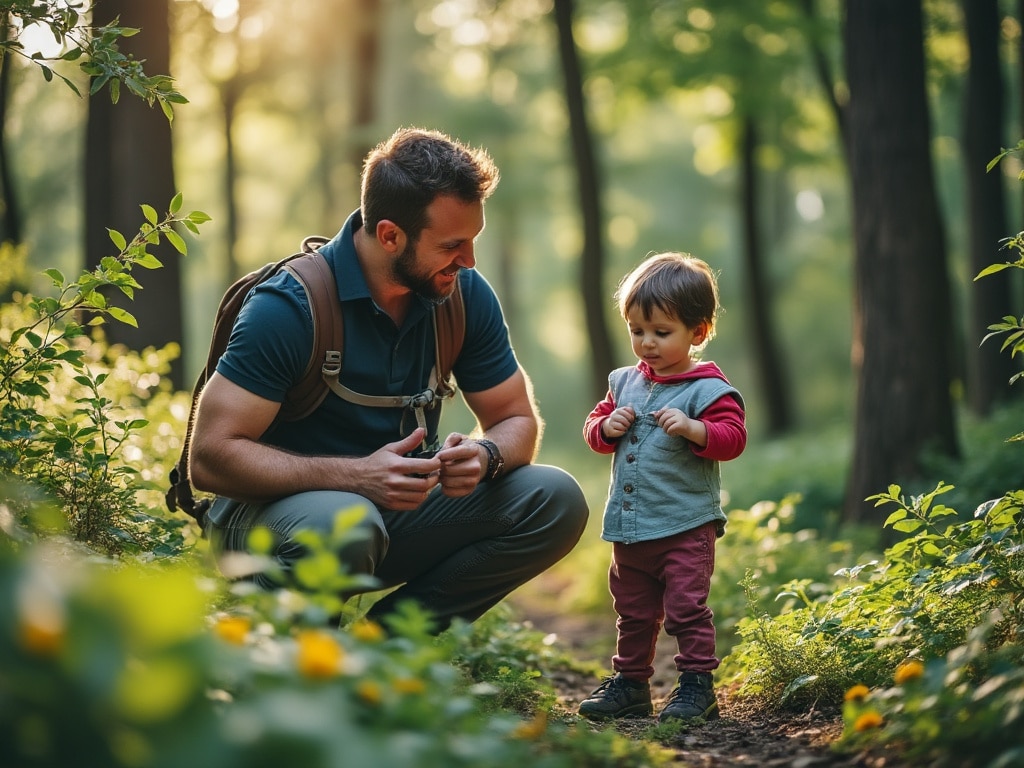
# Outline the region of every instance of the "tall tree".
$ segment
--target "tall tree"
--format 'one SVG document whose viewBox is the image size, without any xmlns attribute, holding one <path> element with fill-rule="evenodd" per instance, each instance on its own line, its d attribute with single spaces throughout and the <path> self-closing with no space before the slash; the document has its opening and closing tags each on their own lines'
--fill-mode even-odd
<svg viewBox="0 0 1024 768">
<path fill-rule="evenodd" d="M 752 342 L 760 391 L 766 407 L 766 431 L 769 436 L 781 436 L 793 427 L 792 405 L 789 396 L 790 389 L 786 384 L 786 372 L 770 305 L 771 294 L 764 255 L 765 239 L 761 230 L 761 211 L 764 203 L 761 191 L 762 174 L 756 156 L 758 145 L 757 119 L 748 113 L 742 118 L 739 145 L 740 171 L 739 208 L 743 234 L 742 249 L 744 268 L 744 291 L 748 321 L 747 325 Z"/>
<path fill-rule="evenodd" d="M 849 0 L 844 35 L 844 56 L 850 95 L 847 129 L 854 220 L 855 270 L 862 356 L 859 366 L 853 463 L 842 514 L 845 521 L 876 522 L 878 513 L 864 500 L 895 482 L 907 482 L 919 473 L 921 452 L 929 447 L 948 455 L 957 455 L 958 447 L 950 389 L 951 304 L 945 240 L 936 194 L 930 150 L 929 110 L 925 88 L 921 0 Z"/>
<path fill-rule="evenodd" d="M 591 344 L 591 394 L 596 401 L 602 399 L 607 390 L 607 374 L 614 366 L 613 349 L 604 310 L 606 303 L 603 280 L 605 259 L 602 237 L 601 185 L 591 132 L 587 121 L 581 69 L 572 29 L 573 17 L 573 0 L 555 0 L 554 4 L 559 50 L 565 85 L 565 94 L 569 117 L 572 148 L 583 227 L 583 250 L 580 265 L 580 285 L 585 311 L 585 322 Z"/>
<path fill-rule="evenodd" d="M 962 0 L 970 57 L 964 103 L 963 156 L 968 208 L 969 254 L 972 276 L 1003 258 L 999 253 L 999 241 L 1008 234 L 1005 197 L 1001 173 L 986 173 L 987 164 L 1003 149 L 1002 136 L 1005 110 L 1002 73 L 999 55 L 1000 14 L 997 0 Z M 968 351 L 968 401 L 972 410 L 979 415 L 987 415 L 993 403 L 1010 395 L 1009 381 L 1015 370 L 1012 358 L 1002 352 L 996 343 L 979 344 L 991 323 L 1012 313 L 1011 281 L 1006 279 L 973 281 L 969 298 L 966 340 Z"/>
<path fill-rule="evenodd" d="M 11 71 L 10 56 L 0 49 L 0 241 L 20 243 L 22 239 L 22 222 L 10 168 L 10 164 L 7 150 L 8 144 L 6 136 L 7 110 L 10 98 Z M 3 11 L 0 15 L 0 39 L 8 42 L 11 23 L 9 13 Z"/>
<path fill-rule="evenodd" d="M 120 99 L 116 104 L 104 97 L 90 100 L 86 139 L 85 218 L 86 264 L 91 267 L 113 251 L 107 228 L 134 234 L 142 220 L 139 206 L 146 203 L 161 211 L 175 194 L 170 123 L 162 111 L 137 98 Z M 183 341 L 181 258 L 174 249 L 162 245 L 152 251 L 163 263 L 165 268 L 134 274 L 144 289 L 128 309 L 138 319 L 138 329 L 114 323 L 105 327 L 109 340 L 136 349 Z M 94 20 L 106 22 L 119 17 L 121 26 L 139 28 L 142 32 L 125 40 L 122 51 L 145 63 L 149 72 L 170 72 L 169 0 L 97 0 L 93 10 Z M 181 358 L 172 365 L 171 380 L 175 388 L 184 388 Z"/>
</svg>

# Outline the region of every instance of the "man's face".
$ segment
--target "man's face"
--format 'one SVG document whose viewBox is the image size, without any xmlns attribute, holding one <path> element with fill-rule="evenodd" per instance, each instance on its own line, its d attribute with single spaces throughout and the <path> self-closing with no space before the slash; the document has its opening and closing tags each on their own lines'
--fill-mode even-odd
<svg viewBox="0 0 1024 768">
<path fill-rule="evenodd" d="M 469 269 L 475 266 L 474 242 L 485 226 L 482 201 L 467 203 L 454 196 L 440 196 L 427 207 L 427 224 L 421 232 L 417 242 L 408 242 L 402 253 L 397 256 L 392 264 L 392 275 L 394 280 L 412 291 L 433 301 L 442 301 L 453 293 L 460 269 Z"/>
</svg>

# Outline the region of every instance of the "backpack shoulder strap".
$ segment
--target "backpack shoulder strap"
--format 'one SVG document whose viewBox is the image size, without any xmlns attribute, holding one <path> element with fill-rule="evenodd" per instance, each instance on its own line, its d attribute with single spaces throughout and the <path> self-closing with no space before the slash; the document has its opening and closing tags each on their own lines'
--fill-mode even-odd
<svg viewBox="0 0 1024 768">
<path fill-rule="evenodd" d="M 452 368 L 461 351 L 464 339 L 466 323 L 465 308 L 461 291 L 461 283 L 457 279 L 455 290 L 449 299 L 435 309 L 434 315 L 436 355 L 437 394 L 445 398 L 454 394 L 455 387 L 451 379 Z"/>
<path fill-rule="evenodd" d="M 238 279 L 227 288 L 221 300 L 216 313 L 207 358 L 193 388 L 190 410 L 186 424 L 179 461 L 171 470 L 169 479 L 171 484 L 165 495 L 165 501 L 170 511 L 181 510 L 195 519 L 204 530 L 206 526 L 206 513 L 210 505 L 210 499 L 196 500 L 190 483 L 189 454 L 195 418 L 201 393 L 206 384 L 215 371 L 217 363 L 226 349 L 237 315 L 253 287 L 261 283 L 290 263 L 305 256 L 313 246 L 318 247 L 317 238 L 307 238 L 303 243 L 303 249 L 276 262 L 272 262 Z M 307 242 L 312 244 L 308 249 Z M 326 243 L 324 238 L 318 239 Z"/>
<path fill-rule="evenodd" d="M 322 378 L 322 367 L 330 352 L 335 352 L 340 366 L 340 357 L 344 349 L 343 321 L 335 277 L 326 259 L 316 251 L 327 239 L 316 237 L 303 240 L 304 256 L 290 261 L 285 268 L 296 278 L 307 294 L 312 318 L 313 330 L 312 354 L 300 380 L 287 392 L 281 411 L 280 418 L 288 422 L 306 417 L 321 404 L 329 391 Z"/>
</svg>

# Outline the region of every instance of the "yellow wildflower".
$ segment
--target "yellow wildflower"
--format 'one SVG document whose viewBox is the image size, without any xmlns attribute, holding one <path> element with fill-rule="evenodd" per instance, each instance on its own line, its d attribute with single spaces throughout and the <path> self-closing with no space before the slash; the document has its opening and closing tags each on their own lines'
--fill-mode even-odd
<svg viewBox="0 0 1024 768">
<path fill-rule="evenodd" d="M 232 644 L 241 645 L 245 642 L 247 635 L 251 628 L 251 621 L 248 617 L 240 616 L 227 616 L 219 618 L 214 627 L 214 632 L 220 639 Z"/>
<path fill-rule="evenodd" d="M 515 738 L 527 740 L 534 740 L 539 738 L 546 732 L 548 719 L 548 712 L 545 710 L 539 710 L 531 721 L 522 723 L 513 731 L 512 736 Z"/>
<path fill-rule="evenodd" d="M 64 637 L 64 629 L 61 623 L 46 623 L 24 620 L 19 624 L 19 643 L 28 652 L 38 656 L 55 656 L 60 650 L 63 645 Z"/>
<path fill-rule="evenodd" d="M 371 620 L 364 619 L 353 624 L 350 630 L 351 635 L 356 639 L 364 642 L 373 643 L 381 641 L 386 637 L 383 628 L 377 623 Z"/>
<path fill-rule="evenodd" d="M 393 681 L 393 687 L 397 692 L 405 694 L 422 694 L 426 689 L 426 684 L 422 679 L 416 678 L 399 678 Z"/>
<path fill-rule="evenodd" d="M 855 731 L 860 732 L 879 727 L 884 723 L 884 718 L 878 713 L 874 711 L 869 711 L 860 715 L 855 721 L 853 726 Z"/>
<path fill-rule="evenodd" d="M 357 685 L 356 692 L 363 701 L 371 705 L 376 706 L 381 702 L 383 695 L 380 685 L 375 681 L 367 679 L 362 681 Z"/>
<path fill-rule="evenodd" d="M 301 673 L 308 677 L 318 679 L 328 678 L 338 674 L 343 654 L 343 650 L 334 638 L 326 632 L 315 630 L 308 630 L 299 633 L 297 638 L 298 646 L 297 665 Z"/>
<path fill-rule="evenodd" d="M 858 701 L 864 699 L 869 693 L 868 687 L 862 684 L 857 684 L 847 690 L 844 696 L 844 701 Z"/>
<path fill-rule="evenodd" d="M 910 660 L 899 665 L 895 671 L 894 677 L 896 684 L 901 685 L 911 680 L 916 679 L 922 676 L 924 672 L 924 666 L 920 661 L 914 660 Z"/>
</svg>

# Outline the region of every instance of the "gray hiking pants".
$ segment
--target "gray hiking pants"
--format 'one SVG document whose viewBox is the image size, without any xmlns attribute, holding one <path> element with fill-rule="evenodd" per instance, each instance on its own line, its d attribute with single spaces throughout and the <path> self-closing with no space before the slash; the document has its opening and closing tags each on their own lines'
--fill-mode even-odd
<svg viewBox="0 0 1024 768">
<path fill-rule="evenodd" d="M 380 510 L 359 494 L 333 491 L 311 491 L 264 504 L 247 504 L 219 497 L 211 510 L 210 537 L 215 554 L 246 550 L 251 529 L 262 525 L 274 533 L 275 547 L 271 554 L 280 565 L 286 578 L 294 563 L 306 554 L 305 548 L 293 538 L 299 530 L 313 530 L 329 536 L 338 512 L 358 507 L 366 513 L 358 528 L 366 534 L 344 545 L 338 555 L 349 573 L 374 575 L 382 589 L 398 587 L 372 606 L 368 615 L 377 619 L 391 612 L 402 600 L 415 600 L 435 617 L 440 632 L 455 618 L 473 621 L 515 589 L 569 554 L 583 533 L 589 511 L 582 491 L 572 476 L 557 467 L 527 464 L 494 481 L 480 484 L 472 494 L 462 498 L 448 498 L 437 487 L 417 510 L 399 512 Z M 251 579 L 264 589 L 278 586 L 280 582 L 261 572 Z"/>
</svg>

